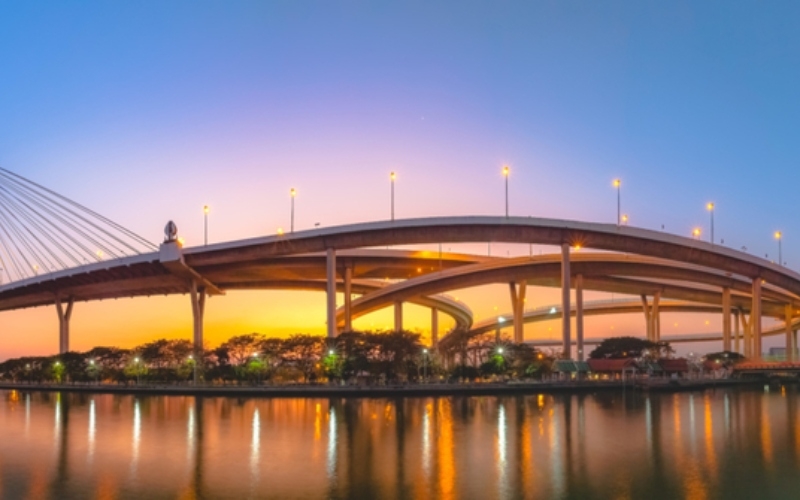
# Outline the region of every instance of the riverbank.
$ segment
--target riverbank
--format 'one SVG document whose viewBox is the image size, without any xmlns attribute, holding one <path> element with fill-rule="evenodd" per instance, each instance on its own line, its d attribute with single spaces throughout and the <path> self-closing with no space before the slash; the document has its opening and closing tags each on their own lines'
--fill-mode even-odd
<svg viewBox="0 0 800 500">
<path fill-rule="evenodd" d="M 80 384 L 46 384 L 0 383 L 0 389 L 31 391 L 155 395 L 223 397 L 258 397 L 281 398 L 313 397 L 326 398 L 332 397 L 365 398 L 440 396 L 486 396 L 549 393 L 586 393 L 606 391 L 629 391 L 633 390 L 666 392 L 699 391 L 715 388 L 763 385 L 765 381 L 729 379 L 709 380 L 654 381 L 598 381 L 479 383 L 441 384 L 419 384 L 372 386 L 310 385 L 273 386 L 202 386 L 142 385 Z"/>
</svg>

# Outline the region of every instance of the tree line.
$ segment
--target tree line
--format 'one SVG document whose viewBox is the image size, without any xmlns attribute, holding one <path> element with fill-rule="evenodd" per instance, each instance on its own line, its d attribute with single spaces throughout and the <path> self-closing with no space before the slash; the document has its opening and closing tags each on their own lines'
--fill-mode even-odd
<svg viewBox="0 0 800 500">
<path fill-rule="evenodd" d="M 36 383 L 158 383 L 181 384 L 193 380 L 195 373 L 207 383 L 225 384 L 346 383 L 372 384 L 495 378 L 514 379 L 540 378 L 550 372 L 555 355 L 540 351 L 527 344 L 517 344 L 496 339 L 494 335 L 471 336 L 467 331 L 453 330 L 435 350 L 421 344 L 420 334 L 407 331 L 345 332 L 333 339 L 300 333 L 286 338 L 276 338 L 254 333 L 234 336 L 216 347 L 195 355 L 191 341 L 159 339 L 130 349 L 111 347 L 97 347 L 85 352 L 70 352 L 58 355 L 14 358 L 0 363 L 0 380 Z"/>
</svg>

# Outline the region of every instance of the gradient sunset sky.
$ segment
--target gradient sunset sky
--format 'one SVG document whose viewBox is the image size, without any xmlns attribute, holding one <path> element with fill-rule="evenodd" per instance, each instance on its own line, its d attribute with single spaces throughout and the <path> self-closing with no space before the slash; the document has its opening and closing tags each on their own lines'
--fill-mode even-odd
<svg viewBox="0 0 800 500">
<path fill-rule="evenodd" d="M 796 186 L 800 185 L 800 89 L 799 3 L 787 2 L 463 2 L 239 1 L 101 2 L 8 2 L 0 3 L 0 165 L 66 195 L 158 244 L 166 221 L 175 220 L 189 247 L 203 242 L 202 205 L 210 205 L 210 241 L 217 242 L 268 234 L 289 226 L 290 188 L 297 188 L 296 228 L 327 226 L 389 218 L 389 171 L 397 171 L 396 217 L 503 214 L 502 164 L 509 164 L 511 214 L 607 222 L 615 220 L 616 198 L 611 179 L 622 178 L 622 206 L 632 225 L 689 236 L 695 226 L 708 231 L 707 201 L 716 203 L 715 234 L 725 245 L 775 259 L 774 230 L 784 231 L 783 258 L 792 269 L 800 269 L 800 231 L 794 222 Z M 82 350 L 97 345 L 130 346 L 160 337 L 191 337 L 191 311 L 186 296 L 76 304 L 72 326 L 72 348 Z M 233 334 L 255 331 L 278 335 L 325 332 L 324 294 L 296 292 L 240 292 L 209 301 L 205 336 L 212 345 Z M 57 319 L 53 307 L 0 314 L 0 359 L 25 354 L 45 354 L 57 351 Z M 510 310 L 506 286 L 459 291 L 479 319 Z M 588 320 L 589 335 L 643 332 L 642 314 L 625 318 Z M 663 335 L 719 329 L 720 319 L 686 314 L 664 322 Z M 526 327 L 527 338 L 559 336 L 557 322 Z M 557 302 L 557 292 L 536 289 L 529 293 L 529 307 Z M 391 314 L 378 312 L 355 325 L 365 328 L 389 327 Z M 427 329 L 427 312 L 409 307 L 411 328 Z M 496 248 L 497 255 L 524 252 L 510 246 Z"/>
</svg>

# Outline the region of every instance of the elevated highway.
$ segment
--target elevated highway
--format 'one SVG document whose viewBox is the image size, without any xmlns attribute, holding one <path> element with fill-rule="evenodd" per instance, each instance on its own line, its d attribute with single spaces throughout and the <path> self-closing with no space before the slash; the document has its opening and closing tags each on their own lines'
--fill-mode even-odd
<svg viewBox="0 0 800 500">
<path fill-rule="evenodd" d="M 317 288 L 320 281 L 326 285 L 328 336 L 336 336 L 339 324 L 347 327 L 353 316 L 385 303 L 417 300 L 473 280 L 512 283 L 516 315 L 524 303 L 524 283 L 561 287 L 563 310 L 571 309 L 571 289 L 575 289 L 578 317 L 576 324 L 577 339 L 582 339 L 582 291 L 586 288 L 644 295 L 649 337 L 657 335 L 656 322 L 660 297 L 720 305 L 723 311 L 724 339 L 729 344 L 732 311 L 747 313 L 745 352 L 761 353 L 761 316 L 782 316 L 786 321 L 787 347 L 790 342 L 791 327 L 800 307 L 800 275 L 784 267 L 733 249 L 664 233 L 625 226 L 547 219 L 515 217 L 447 217 L 387 221 L 331 227 L 184 249 L 171 235 L 157 252 L 109 260 L 31 277 L 0 287 L 0 310 L 55 304 L 59 312 L 62 337 L 68 337 L 69 318 L 74 301 L 135 296 L 188 293 L 191 297 L 196 345 L 201 345 L 205 297 L 234 289 L 259 289 L 307 286 Z M 405 262 L 391 264 L 391 256 L 356 253 L 385 246 L 487 242 L 551 245 L 561 248 L 560 254 L 528 263 L 511 259 L 491 259 L 469 256 L 450 256 L 421 252 L 404 256 Z M 390 283 L 349 304 L 355 282 L 360 279 L 381 279 Z M 562 348 L 569 354 L 573 336 L 569 318 L 562 318 Z M 570 251 L 579 248 L 614 252 L 604 262 Z M 336 289 L 344 289 L 346 304 L 337 315 Z M 397 280 L 410 281 L 410 285 L 400 285 Z"/>
</svg>

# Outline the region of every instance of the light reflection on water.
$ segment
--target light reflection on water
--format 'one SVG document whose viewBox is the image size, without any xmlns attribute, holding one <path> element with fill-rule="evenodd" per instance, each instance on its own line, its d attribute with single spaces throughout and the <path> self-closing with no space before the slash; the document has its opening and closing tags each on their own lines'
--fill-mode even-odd
<svg viewBox="0 0 800 500">
<path fill-rule="evenodd" d="M 601 499 L 796 498 L 800 487 L 800 416 L 797 389 L 790 387 L 779 391 L 747 390 L 657 395 L 602 393 L 591 395 L 540 395 L 507 397 L 375 399 L 253 399 L 23 393 L 4 392 L 0 408 L 0 498 L 526 498 Z"/>
</svg>

